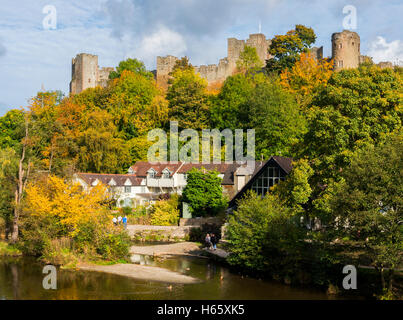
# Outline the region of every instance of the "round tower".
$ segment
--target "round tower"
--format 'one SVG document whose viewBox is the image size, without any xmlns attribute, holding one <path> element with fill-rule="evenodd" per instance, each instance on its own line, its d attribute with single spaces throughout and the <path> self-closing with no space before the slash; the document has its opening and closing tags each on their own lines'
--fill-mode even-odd
<svg viewBox="0 0 403 320">
<path fill-rule="evenodd" d="M 344 30 L 343 32 L 337 33 L 332 34 L 332 58 L 334 62 L 334 70 L 337 71 L 343 69 L 352 68 L 356 68 L 359 66 L 360 54 L 360 39 L 359 35 L 355 32 Z"/>
</svg>

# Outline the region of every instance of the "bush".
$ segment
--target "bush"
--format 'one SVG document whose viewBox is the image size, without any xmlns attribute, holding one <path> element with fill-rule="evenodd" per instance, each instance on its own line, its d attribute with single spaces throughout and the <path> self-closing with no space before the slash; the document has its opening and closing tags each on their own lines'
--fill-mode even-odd
<svg viewBox="0 0 403 320">
<path fill-rule="evenodd" d="M 179 220 L 180 216 L 180 213 L 178 209 L 179 204 L 178 195 L 172 195 L 170 200 L 160 200 L 154 204 L 151 213 L 151 225 L 167 226 L 174 225 L 178 225 Z"/>
<path fill-rule="evenodd" d="M 299 244 L 299 226 L 292 221 L 293 210 L 282 206 L 276 199 L 269 195 L 264 198 L 259 197 L 253 192 L 249 192 L 247 196 L 238 203 L 238 209 L 230 216 L 226 232 L 226 236 L 229 242 L 229 250 L 232 252 L 228 259 L 230 264 L 261 272 L 276 272 L 289 263 L 288 259 L 294 259 L 294 253 Z"/>
</svg>

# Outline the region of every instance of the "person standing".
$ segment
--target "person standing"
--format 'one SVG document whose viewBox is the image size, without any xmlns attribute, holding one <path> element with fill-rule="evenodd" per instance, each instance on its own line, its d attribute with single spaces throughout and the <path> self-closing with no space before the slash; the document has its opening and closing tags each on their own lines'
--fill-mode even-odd
<svg viewBox="0 0 403 320">
<path fill-rule="evenodd" d="M 207 249 L 211 249 L 212 246 L 210 234 L 207 234 L 205 238 L 206 246 L 207 244 Z"/>
<path fill-rule="evenodd" d="M 117 225 L 117 221 L 116 217 L 113 217 L 112 221 L 115 226 Z"/>
<path fill-rule="evenodd" d="M 127 229 L 127 216 L 124 216 L 122 220 L 123 224 L 125 229 Z"/>
<path fill-rule="evenodd" d="M 120 216 L 119 215 L 117 221 L 118 219 L 118 224 L 121 224 L 122 222 L 122 217 Z"/>
</svg>

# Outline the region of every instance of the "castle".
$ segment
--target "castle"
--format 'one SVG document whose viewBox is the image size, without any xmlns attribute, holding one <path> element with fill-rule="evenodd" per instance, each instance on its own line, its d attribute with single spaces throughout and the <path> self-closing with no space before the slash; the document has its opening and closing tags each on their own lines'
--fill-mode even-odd
<svg viewBox="0 0 403 320">
<path fill-rule="evenodd" d="M 195 67 L 195 72 L 199 74 L 208 81 L 209 85 L 216 83 L 221 83 L 228 77 L 234 74 L 236 70 L 236 63 L 245 47 L 248 46 L 255 48 L 260 59 L 263 63 L 272 57 L 268 52 L 271 43 L 271 39 L 267 39 L 264 34 L 259 33 L 257 34 L 251 34 L 247 40 L 239 40 L 235 38 L 231 38 L 227 39 L 227 57 L 220 59 L 218 64 L 207 65 L 203 65 Z M 98 56 L 84 53 L 80 53 L 72 61 L 72 79 L 70 83 L 70 93 L 76 94 L 88 88 L 93 88 L 97 86 L 105 87 L 108 81 L 109 75 L 114 69 L 110 67 L 100 69 L 98 65 Z M 331 38 L 332 46 L 332 57 L 335 71 L 351 68 L 356 68 L 362 63 L 366 61 L 373 61 L 370 57 L 361 55 L 360 50 L 360 36 L 355 32 L 345 30 L 338 33 L 333 33 Z M 169 55 L 165 57 L 157 56 L 157 69 L 153 72 L 157 82 L 161 87 L 167 87 L 169 74 L 173 69 L 178 57 Z M 323 58 L 323 47 L 314 47 L 310 49 L 311 55 L 318 60 Z M 377 65 L 383 68 L 393 67 L 392 62 L 382 62 Z"/>
</svg>

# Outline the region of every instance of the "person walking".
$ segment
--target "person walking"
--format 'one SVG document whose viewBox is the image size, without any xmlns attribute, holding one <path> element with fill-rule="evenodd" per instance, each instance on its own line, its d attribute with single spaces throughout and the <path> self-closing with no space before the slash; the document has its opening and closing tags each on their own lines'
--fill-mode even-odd
<svg viewBox="0 0 403 320">
<path fill-rule="evenodd" d="M 112 221 L 115 226 L 117 225 L 117 221 L 116 217 L 113 217 Z"/>
<path fill-rule="evenodd" d="M 127 229 L 127 216 L 124 216 L 122 220 L 123 224 L 125 229 Z"/>
<path fill-rule="evenodd" d="M 216 236 L 214 235 L 216 234 L 211 234 L 211 241 L 213 249 L 214 250 L 216 250 L 216 245 L 218 241 L 216 240 L 218 240 Z"/>
<path fill-rule="evenodd" d="M 122 217 L 120 216 L 118 216 L 117 220 L 119 225 L 120 224 L 122 223 Z"/>
</svg>

